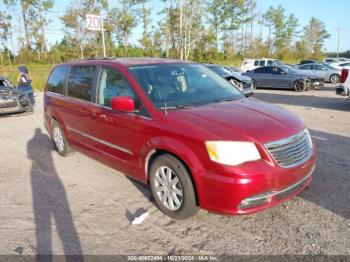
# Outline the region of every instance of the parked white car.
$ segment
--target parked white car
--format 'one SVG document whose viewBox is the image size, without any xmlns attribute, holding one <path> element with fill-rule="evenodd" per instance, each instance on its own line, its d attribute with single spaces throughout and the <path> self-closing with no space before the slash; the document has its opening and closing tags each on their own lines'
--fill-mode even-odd
<svg viewBox="0 0 350 262">
<path fill-rule="evenodd" d="M 346 58 L 342 58 L 342 57 L 340 58 L 325 58 L 324 61 L 325 63 L 336 64 L 347 62 L 349 62 L 350 60 L 350 59 Z"/>
<path fill-rule="evenodd" d="M 344 67 L 342 70 L 341 76 L 340 79 L 341 84 L 340 86 L 336 88 L 336 94 L 344 96 L 348 96 L 350 99 L 350 77 L 349 75 L 350 71 L 350 67 Z"/>
<path fill-rule="evenodd" d="M 283 62 L 277 59 L 265 58 L 261 58 L 259 59 L 244 59 L 241 65 L 241 71 L 244 72 L 256 69 L 256 68 L 264 66 L 283 66 L 284 64 Z"/>
</svg>

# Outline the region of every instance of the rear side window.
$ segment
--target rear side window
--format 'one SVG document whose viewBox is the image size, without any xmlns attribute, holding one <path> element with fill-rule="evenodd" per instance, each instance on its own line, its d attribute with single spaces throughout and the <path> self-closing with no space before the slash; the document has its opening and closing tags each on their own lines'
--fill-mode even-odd
<svg viewBox="0 0 350 262">
<path fill-rule="evenodd" d="M 67 73 L 69 72 L 69 66 L 59 66 L 54 69 L 49 78 L 47 84 L 47 89 L 48 91 L 60 94 L 63 94 L 65 81 Z"/>
<path fill-rule="evenodd" d="M 265 73 L 263 74 L 270 73 L 271 72 L 271 68 L 269 67 L 261 67 L 254 70 L 255 73 Z"/>
<path fill-rule="evenodd" d="M 259 60 L 255 60 L 254 62 L 254 66 L 258 66 L 259 64 Z"/>
<path fill-rule="evenodd" d="M 92 66 L 72 66 L 70 72 L 69 79 L 68 77 L 67 94 L 68 96 L 88 101 L 91 101 L 91 91 L 93 87 L 94 77 L 95 77 L 96 67 Z"/>
<path fill-rule="evenodd" d="M 265 60 L 260 60 L 259 65 L 260 66 L 265 66 Z"/>
</svg>

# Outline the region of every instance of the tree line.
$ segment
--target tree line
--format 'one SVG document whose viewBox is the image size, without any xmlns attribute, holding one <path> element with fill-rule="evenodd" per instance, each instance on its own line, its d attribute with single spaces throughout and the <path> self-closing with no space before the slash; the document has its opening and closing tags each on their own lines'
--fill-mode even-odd
<svg viewBox="0 0 350 262">
<path fill-rule="evenodd" d="M 274 57 L 288 61 L 307 58 L 320 59 L 323 55 L 324 41 L 331 36 L 327 31 L 324 23 L 317 18 L 312 17 L 307 24 L 301 26 L 295 14 L 288 14 L 283 6 L 271 7 L 263 13 L 258 11 L 254 0 L 158 0 L 161 9 L 155 15 L 148 0 L 118 0 L 116 7 L 111 7 L 108 0 L 71 0 L 62 14 L 55 13 L 54 6 L 54 0 L 2 0 L 6 10 L 0 10 L 0 54 L 1 64 L 23 63 L 54 63 L 76 59 L 102 56 L 101 34 L 86 30 L 85 14 L 101 14 L 104 18 L 104 24 L 106 39 L 107 54 L 112 57 L 133 56 L 165 57 L 202 61 L 229 63 L 245 58 L 266 57 Z M 64 34 L 63 39 L 48 47 L 48 34 Z M 57 26 L 52 20 L 53 15 L 59 18 L 63 26 Z M 142 32 L 135 32 L 137 28 L 142 28 Z"/>
</svg>

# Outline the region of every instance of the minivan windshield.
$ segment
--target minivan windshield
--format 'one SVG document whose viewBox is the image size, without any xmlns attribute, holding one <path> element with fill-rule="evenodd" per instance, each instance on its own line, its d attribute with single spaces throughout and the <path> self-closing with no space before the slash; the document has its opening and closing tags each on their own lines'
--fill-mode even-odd
<svg viewBox="0 0 350 262">
<path fill-rule="evenodd" d="M 156 107 L 161 108 L 180 108 L 203 105 L 211 103 L 244 98 L 245 96 L 232 85 L 223 78 L 201 64 L 179 63 L 177 64 L 166 64 L 148 65 L 132 66 L 128 68 L 148 96 L 153 102 Z"/>
</svg>

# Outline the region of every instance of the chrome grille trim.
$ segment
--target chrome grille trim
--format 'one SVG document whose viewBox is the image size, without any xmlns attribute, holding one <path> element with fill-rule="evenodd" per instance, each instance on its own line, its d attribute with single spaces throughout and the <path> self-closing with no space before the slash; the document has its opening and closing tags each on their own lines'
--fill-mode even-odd
<svg viewBox="0 0 350 262">
<path fill-rule="evenodd" d="M 293 136 L 284 139 L 264 144 L 265 147 L 273 158 L 281 167 L 288 168 L 296 166 L 301 164 L 307 161 L 311 157 L 312 153 L 312 144 L 311 140 L 310 135 L 307 129 L 306 129 L 301 132 Z"/>
</svg>

